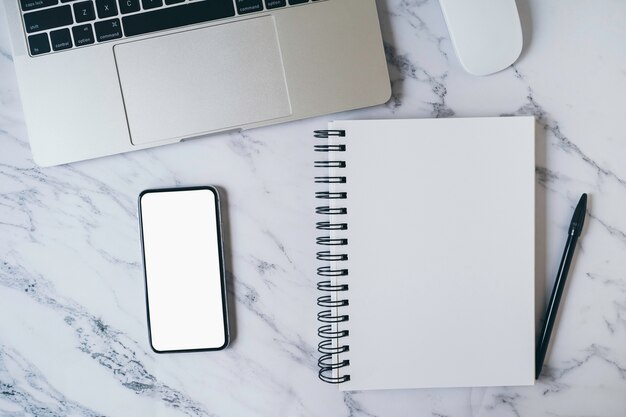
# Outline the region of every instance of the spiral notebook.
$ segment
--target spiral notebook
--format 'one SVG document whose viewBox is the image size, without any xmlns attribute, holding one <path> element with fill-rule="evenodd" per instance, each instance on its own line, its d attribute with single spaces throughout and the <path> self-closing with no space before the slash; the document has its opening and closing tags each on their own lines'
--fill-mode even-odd
<svg viewBox="0 0 626 417">
<path fill-rule="evenodd" d="M 338 384 L 341 390 L 530 385 L 534 383 L 534 171 L 534 119 L 530 117 L 353 121 L 334 121 L 324 130 L 315 132 L 316 199 L 319 290 L 319 376 L 323 381 Z"/>
</svg>

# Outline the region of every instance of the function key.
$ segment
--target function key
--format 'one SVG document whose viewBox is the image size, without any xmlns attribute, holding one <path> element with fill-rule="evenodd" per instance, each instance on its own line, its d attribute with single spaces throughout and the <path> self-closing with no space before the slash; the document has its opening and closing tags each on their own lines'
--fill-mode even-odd
<svg viewBox="0 0 626 417">
<path fill-rule="evenodd" d="M 66 6 L 62 6 L 28 13 L 24 14 L 24 22 L 26 27 L 26 31 L 29 33 L 70 25 L 73 21 L 70 5 Z"/>
<path fill-rule="evenodd" d="M 235 0 L 237 8 L 239 14 L 244 14 L 253 12 L 262 11 L 263 7 L 261 0 Z"/>
<path fill-rule="evenodd" d="M 286 0 L 265 0 L 266 7 L 267 9 L 271 9 L 281 7 L 285 7 L 286 5 Z"/>
<path fill-rule="evenodd" d="M 38 34 L 29 36 L 28 39 L 29 47 L 31 55 L 36 55 L 50 52 L 50 44 L 48 39 L 48 35 L 45 33 L 41 33 L 43 34 Z"/>
<path fill-rule="evenodd" d="M 128 13 L 135 12 L 140 10 L 139 0 L 119 0 L 119 5 L 121 13 L 125 14 Z"/>
<path fill-rule="evenodd" d="M 62 50 L 71 48 L 73 46 L 71 37 L 70 30 L 66 28 L 67 29 L 61 29 L 54 31 L 50 33 L 51 44 L 54 51 Z"/>
<path fill-rule="evenodd" d="M 74 39 L 75 46 L 81 46 L 95 43 L 94 36 L 92 28 L 90 24 L 85 25 L 81 25 L 73 27 L 72 28 L 73 35 Z"/>
<path fill-rule="evenodd" d="M 106 18 L 118 15 L 116 0 L 96 0 L 96 7 L 99 19 Z"/>
<path fill-rule="evenodd" d="M 103 42 L 109 40 L 116 39 L 122 37 L 122 32 L 120 23 L 119 19 L 113 19 L 105 21 L 97 22 L 95 24 L 96 38 L 99 42 Z"/>
<path fill-rule="evenodd" d="M 163 4 L 162 0 L 142 0 L 142 5 L 144 9 L 150 9 L 158 7 L 161 7 Z"/>
<path fill-rule="evenodd" d="M 53 6 L 58 4 L 58 0 L 19 0 L 23 11 L 29 11 L 34 10 L 39 8 Z"/>
<path fill-rule="evenodd" d="M 95 13 L 94 6 L 92 1 L 85 1 L 77 3 L 73 5 L 76 22 L 79 23 L 94 20 L 96 19 Z"/>
</svg>

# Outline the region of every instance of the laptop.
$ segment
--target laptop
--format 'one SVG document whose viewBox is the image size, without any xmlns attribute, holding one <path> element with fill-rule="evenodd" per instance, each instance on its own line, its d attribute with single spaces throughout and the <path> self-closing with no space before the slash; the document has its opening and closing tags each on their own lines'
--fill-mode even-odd
<svg viewBox="0 0 626 417">
<path fill-rule="evenodd" d="M 247 129 L 384 103 L 391 93 L 375 0 L 3 0 L 29 138 L 35 162 L 42 166 L 50 166 L 173 143 L 213 133 Z"/>
</svg>

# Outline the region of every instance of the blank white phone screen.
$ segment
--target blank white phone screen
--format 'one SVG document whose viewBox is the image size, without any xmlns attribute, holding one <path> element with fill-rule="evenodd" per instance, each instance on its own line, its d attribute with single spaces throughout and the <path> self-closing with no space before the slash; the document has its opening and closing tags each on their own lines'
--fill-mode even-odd
<svg viewBox="0 0 626 417">
<path fill-rule="evenodd" d="M 158 352 L 203 349 L 221 349 L 227 344 L 226 319 L 225 306 L 223 300 L 223 289 L 218 222 L 218 206 L 216 194 L 210 189 L 145 192 L 140 198 L 141 221 L 143 241 L 150 336 L 153 349 Z"/>
</svg>

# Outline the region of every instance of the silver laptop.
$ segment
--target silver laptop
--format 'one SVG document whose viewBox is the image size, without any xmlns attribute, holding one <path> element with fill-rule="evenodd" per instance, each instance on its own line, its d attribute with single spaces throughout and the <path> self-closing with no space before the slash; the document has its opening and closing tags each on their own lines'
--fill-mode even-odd
<svg viewBox="0 0 626 417">
<path fill-rule="evenodd" d="M 43 167 L 162 145 L 217 132 L 246 129 L 383 103 L 390 97 L 390 84 L 383 48 L 375 0 L 6 0 L 2 0 L 7 18 L 30 143 L 35 161 Z"/>
</svg>

